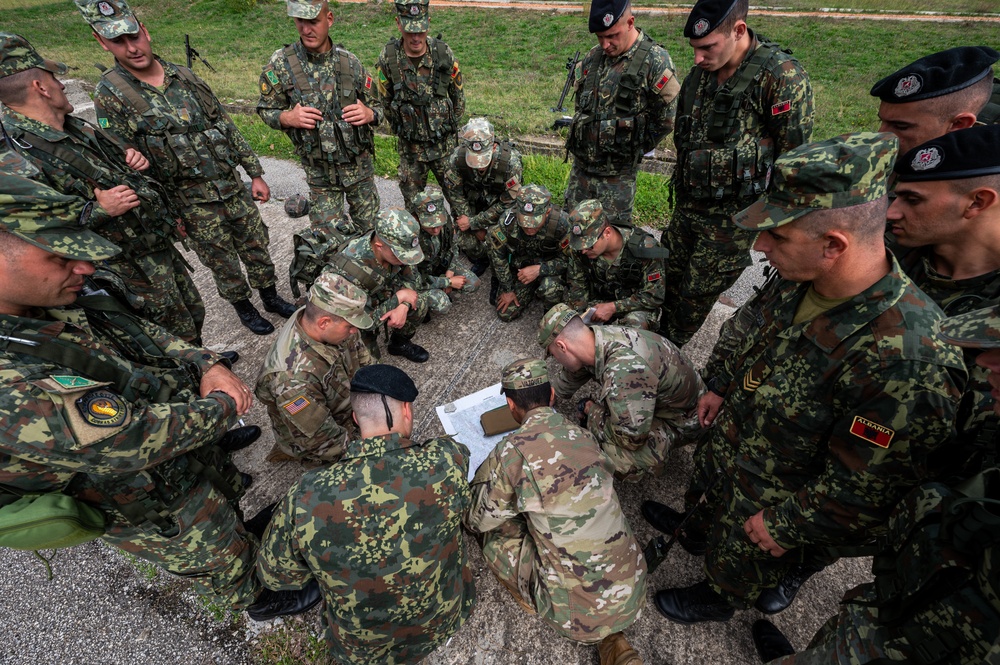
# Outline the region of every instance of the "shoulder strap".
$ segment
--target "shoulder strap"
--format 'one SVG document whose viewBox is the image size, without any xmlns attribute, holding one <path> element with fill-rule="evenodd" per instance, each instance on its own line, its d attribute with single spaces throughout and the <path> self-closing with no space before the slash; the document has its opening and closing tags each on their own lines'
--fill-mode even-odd
<svg viewBox="0 0 1000 665">
<path fill-rule="evenodd" d="M 495 165 L 490 174 L 492 183 L 496 185 L 504 185 L 507 180 L 506 175 L 510 165 L 512 154 L 512 147 L 508 140 L 504 140 L 499 143 L 499 153 Z"/>
<path fill-rule="evenodd" d="M 646 247 L 643 244 L 646 234 L 635 229 L 626 244 L 626 248 L 630 254 L 639 259 L 667 259 L 669 256 L 669 250 L 662 246 Z"/>
<path fill-rule="evenodd" d="M 138 115 L 143 115 L 151 109 L 151 107 L 145 98 L 139 92 L 131 82 L 119 72 L 113 68 L 106 71 L 103 76 L 124 96 L 126 100 L 133 108 L 134 112 Z"/>
<path fill-rule="evenodd" d="M 336 268 L 342 275 L 361 288 L 369 295 L 377 289 L 379 285 L 374 275 L 366 271 L 353 260 L 341 253 L 336 253 L 330 260 L 330 264 Z"/>
<path fill-rule="evenodd" d="M 434 94 L 439 97 L 447 97 L 453 63 L 453 59 L 449 57 L 447 45 L 442 40 L 435 40 L 432 55 L 434 70 L 432 75 L 434 78 Z"/>
<path fill-rule="evenodd" d="M 73 172 L 77 177 L 87 182 L 91 188 L 104 188 L 108 186 L 106 179 L 106 173 L 96 167 L 78 153 L 59 142 L 54 143 L 36 135 L 31 135 L 29 139 L 23 138 L 19 141 L 28 152 L 53 166 L 66 169 Z"/>
<path fill-rule="evenodd" d="M 349 57 L 347 52 L 341 49 L 339 52 L 339 58 L 337 72 L 340 96 L 340 109 L 355 103 L 357 99 L 355 92 L 354 79 Z"/>
<path fill-rule="evenodd" d="M 389 71 L 390 84 L 394 86 L 402 85 L 402 77 L 399 59 L 402 52 L 399 40 L 393 37 L 386 45 L 386 60 Z"/>
<path fill-rule="evenodd" d="M 718 91 L 715 96 L 707 135 L 710 141 L 717 143 L 724 143 L 735 125 L 738 112 L 744 97 L 753 83 L 757 81 L 765 68 L 781 49 L 778 44 L 761 39 L 761 43 L 755 51 L 747 65 Z"/>
<path fill-rule="evenodd" d="M 311 90 L 313 89 L 312 83 L 304 71 L 301 61 L 295 51 L 294 46 L 290 44 L 284 47 L 283 52 L 285 58 L 292 76 L 295 88 L 302 91 Z"/>
<path fill-rule="evenodd" d="M 632 107 L 632 102 L 636 97 L 641 86 L 639 75 L 654 44 L 653 40 L 649 36 L 644 34 L 636 51 L 621 78 L 615 102 L 616 113 L 623 114 L 629 113 Z"/>
<path fill-rule="evenodd" d="M 179 76 L 192 86 L 201 106 L 203 111 L 208 119 L 213 122 L 220 116 L 215 100 L 214 94 L 204 81 L 200 80 L 189 68 L 178 65 L 176 66 Z"/>
</svg>

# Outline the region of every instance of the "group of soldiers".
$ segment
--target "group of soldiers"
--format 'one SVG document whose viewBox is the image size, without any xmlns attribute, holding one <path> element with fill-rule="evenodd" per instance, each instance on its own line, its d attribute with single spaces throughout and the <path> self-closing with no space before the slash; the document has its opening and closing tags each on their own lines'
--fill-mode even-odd
<svg viewBox="0 0 1000 665">
<path fill-rule="evenodd" d="M 684 25 L 696 65 L 679 84 L 669 54 L 638 28 L 626 0 L 593 0 L 588 25 L 599 41 L 575 71 L 576 110 L 566 146 L 574 160 L 563 208 L 544 187 L 523 182 L 520 154 L 484 117 L 459 125 L 465 109 L 462 72 L 452 50 L 429 33 L 428 2 L 397 2 L 398 37 L 385 45 L 372 77 L 357 57 L 329 40 L 333 16 L 325 0 L 287 1 L 300 40 L 274 52 L 260 76 L 259 116 L 291 137 L 308 179 L 310 228 L 334 247 L 298 308 L 278 296 L 265 227 L 254 203 L 271 197 L 259 162 L 208 86 L 189 70 L 153 55 L 149 31 L 122 0 L 74 0 L 102 48 L 115 57 L 96 89 L 97 127 L 76 118 L 59 79 L 66 66 L 44 59 L 21 36 L 0 32 L 0 362 L 5 430 L 0 437 L 0 507 L 21 496 L 58 492 L 103 512 L 106 542 L 192 580 L 198 590 L 260 620 L 302 612 L 325 600 L 324 621 L 332 661 L 418 663 L 464 625 L 476 600 L 464 532 L 475 534 L 490 569 L 518 604 L 570 641 L 597 645 L 602 665 L 642 663 L 624 634 L 645 608 L 649 575 L 659 562 L 636 541 L 613 485 L 663 474 L 674 449 L 693 444 L 695 465 L 682 511 L 652 500 L 641 505 L 644 518 L 705 563 L 702 582 L 655 592 L 654 607 L 673 623 L 725 621 L 750 606 L 768 615 L 787 609 L 805 580 L 841 556 L 875 555 L 874 582 L 848 592 L 841 610 L 799 654 L 767 620 L 754 623 L 753 639 L 763 661 L 974 663 L 1000 653 L 996 513 L 1000 330 L 1000 102 L 992 70 L 1000 54 L 988 47 L 961 47 L 927 56 L 877 82 L 881 129 L 812 142 L 812 87 L 795 57 L 747 28 L 747 0 L 698 0 Z M 524 358 L 503 367 L 500 384 L 517 427 L 470 477 L 469 450 L 451 437 L 412 440 L 416 385 L 402 369 L 380 362 L 379 326 L 385 324 L 387 352 L 423 363 L 429 354 L 411 339 L 426 317 L 447 312 L 456 293 L 474 291 L 488 269 L 497 315 L 508 322 L 542 300 L 537 342 L 546 359 Z M 255 288 L 266 311 L 285 317 L 252 390 L 230 371 L 238 354 L 202 348 L 204 307 L 177 243 L 189 241 L 244 325 L 257 335 L 275 331 L 249 300 Z M 236 425 L 256 396 L 266 405 L 276 439 L 270 460 L 296 459 L 311 467 L 279 502 L 246 519 L 238 502 L 253 479 L 234 466 L 231 453 L 255 442 L 260 428 Z M 631 221 L 640 160 L 671 132 L 677 152 L 673 218 L 659 241 Z M 751 247 L 767 256 L 770 278 L 726 323 L 706 368 L 699 373 L 681 350 L 750 260 Z M 405 210 L 381 210 L 373 169 L 373 128 L 385 119 L 397 139 Z M 553 408 L 593 382 L 596 387 L 566 415 Z"/>
</svg>

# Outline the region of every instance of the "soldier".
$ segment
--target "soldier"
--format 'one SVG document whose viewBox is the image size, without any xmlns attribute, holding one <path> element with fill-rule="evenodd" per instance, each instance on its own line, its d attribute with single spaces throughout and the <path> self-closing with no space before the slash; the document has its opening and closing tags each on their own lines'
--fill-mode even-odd
<svg viewBox="0 0 1000 665">
<path fill-rule="evenodd" d="M 311 195 L 309 215 L 312 226 L 333 237 L 345 237 L 358 232 L 363 233 L 373 229 L 380 202 L 374 179 L 374 128 L 382 119 L 382 109 L 372 88 L 372 79 L 356 56 L 331 42 L 328 34 L 334 19 L 326 0 L 287 0 L 287 15 L 294 18 L 300 40 L 273 53 L 260 78 L 261 93 L 256 112 L 267 125 L 288 135 L 302 161 Z M 344 217 L 343 204 L 345 197 L 350 207 L 350 222 Z"/>
<path fill-rule="evenodd" d="M 133 297 L 131 304 L 141 310 L 142 315 L 184 340 L 199 343 L 205 315 L 204 305 L 182 257 L 172 245 L 178 237 L 175 215 L 167 208 L 168 200 L 155 183 L 139 172 L 149 168 L 148 160 L 136 150 L 125 146 L 119 139 L 71 115 L 73 108 L 55 74 L 66 74 L 66 65 L 42 59 L 24 38 L 10 33 L 0 33 L 0 97 L 3 126 L 15 147 L 32 160 L 42 173 L 41 179 L 57 191 L 97 202 L 90 222 L 96 231 L 124 249 L 121 254 L 108 260 L 108 265 L 123 279 Z"/>
<path fill-rule="evenodd" d="M 552 197 L 546 188 L 536 185 L 528 185 L 520 188 L 515 197 L 513 208 L 507 213 L 502 222 L 490 228 L 487 236 L 490 244 L 489 255 L 493 271 L 490 302 L 495 307 L 501 321 L 508 322 L 518 318 L 537 295 L 542 301 L 547 309 L 564 299 L 569 225 L 566 213 L 550 203 Z"/>
<path fill-rule="evenodd" d="M 971 47 L 953 48 L 923 57 L 877 82 L 871 89 L 870 94 L 880 99 L 878 116 L 881 122 L 880 131 L 894 133 L 899 139 L 901 155 L 921 144 L 950 132 L 971 127 L 977 122 L 977 115 L 989 102 L 994 87 L 992 66 L 1000 57 L 996 50 L 985 46 Z"/>
<path fill-rule="evenodd" d="M 275 330 L 250 302 L 251 286 L 258 290 L 265 310 L 288 318 L 296 309 L 277 294 L 274 266 L 268 252 L 269 235 L 253 199 L 266 202 L 271 195 L 260 162 L 207 84 L 187 68 L 164 61 L 152 53 L 149 33 L 124 0 L 74 0 L 102 48 L 115 56 L 115 67 L 105 71 L 95 91 L 94 98 L 99 127 L 111 130 L 127 143 L 136 146 L 150 161 L 150 175 L 167 187 L 175 201 L 186 232 L 201 263 L 211 270 L 219 295 L 234 307 L 242 324 L 258 336 Z M 241 166 L 251 178 L 252 198 L 235 167 Z M 249 286 L 240 268 L 241 259 L 246 268 Z"/>
<path fill-rule="evenodd" d="M 411 204 L 417 211 L 416 217 L 420 225 L 420 245 L 425 259 L 416 267 L 423 285 L 417 299 L 426 299 L 429 311 L 443 313 L 451 310 L 450 294 L 459 290 L 466 293 L 476 292 L 481 282 L 472 271 L 465 268 L 459 263 L 453 222 L 445 206 L 445 197 L 439 186 L 428 185 L 414 196 Z"/>
<path fill-rule="evenodd" d="M 565 198 L 567 210 L 587 199 L 600 199 L 611 222 L 621 226 L 631 226 L 638 168 L 643 155 L 653 150 L 672 129 L 676 107 L 676 98 L 680 88 L 669 53 L 646 34 L 636 28 L 630 0 L 595 0 L 590 4 L 589 31 L 596 34 L 598 44 L 578 63 L 574 74 L 576 106 L 565 149 L 574 157 Z"/>
<path fill-rule="evenodd" d="M 770 193 L 735 218 L 740 227 L 759 234 L 754 247 L 765 254 L 779 274 L 727 322 L 706 369 L 709 389 L 697 409 L 703 426 L 715 425 L 696 455 L 696 470 L 687 497 L 710 490 L 695 520 L 707 542 L 706 579 L 690 587 L 657 592 L 655 605 L 666 617 L 681 623 L 727 620 L 749 604 L 770 615 L 788 607 L 802 583 L 826 562 L 821 548 L 864 544 L 883 531 L 891 508 L 929 473 L 928 455 L 949 439 L 966 372 L 958 351 L 934 338 L 932 325 L 943 316 L 939 308 L 909 281 L 883 245 L 888 174 L 898 145 L 892 134 L 860 133 L 795 148 L 777 160 Z M 643 505 L 643 513 L 659 530 L 676 531 L 680 514 L 663 506 Z"/>
<path fill-rule="evenodd" d="M 699 0 L 690 13 L 684 31 L 694 51 L 695 64 L 681 88 L 674 139 L 678 161 L 670 182 L 676 203 L 671 223 L 659 240 L 671 257 L 664 270 L 666 290 L 659 332 L 681 347 L 702 325 L 720 294 L 729 288 L 750 263 L 749 249 L 755 237 L 733 225 L 732 216 L 758 199 L 766 190 L 774 160 L 789 150 L 810 140 L 813 127 L 813 93 L 807 74 L 789 52 L 757 35 L 747 27 L 748 0 Z"/>
<path fill-rule="evenodd" d="M 430 355 L 424 348 L 412 342 L 418 324 L 424 320 L 428 311 L 428 301 L 418 297 L 420 274 L 414 269 L 424 258 L 419 242 L 419 225 L 407 211 L 394 209 L 378 212 L 375 230 L 352 240 L 342 251 L 332 257 L 328 269 L 340 274 L 359 287 L 367 294 L 372 316 L 392 329 L 387 346 L 388 352 L 418 363 L 426 362 Z M 378 331 L 376 327 L 362 335 L 373 357 L 379 359 L 377 340 Z"/>
<path fill-rule="evenodd" d="M 614 489 L 613 467 L 592 435 L 568 421 L 551 407 L 555 397 L 544 360 L 525 359 L 512 362 L 504 368 L 500 386 L 512 414 L 521 427 L 498 443 L 477 471 L 472 481 L 472 501 L 464 520 L 469 529 L 481 536 L 484 559 L 491 570 L 525 610 L 541 617 L 553 630 L 572 641 L 598 645 L 601 665 L 641 665 L 641 660 L 621 632 L 636 621 L 645 605 L 647 571 L 642 552 L 623 513 Z"/>
<path fill-rule="evenodd" d="M 471 501 L 468 483 L 469 449 L 446 435 L 419 443 L 412 440 L 413 403 L 419 392 L 404 371 L 388 365 L 372 365 L 359 369 L 351 382 L 351 402 L 361 438 L 350 442 L 341 461 L 306 473 L 290 490 L 276 511 L 261 548 L 256 569 L 265 585 L 275 588 L 297 588 L 310 579 L 318 580 L 326 600 L 324 619 L 330 660 L 340 663 L 417 663 L 456 632 L 469 617 L 475 596 L 472 573 L 468 565 L 461 520 Z"/>
<path fill-rule="evenodd" d="M 449 156 L 443 186 L 458 228 L 458 247 L 472 262 L 472 271 L 480 277 L 490 265 L 486 241 L 487 230 L 502 219 L 505 212 L 511 207 L 522 180 L 521 154 L 510 141 L 496 141 L 493 125 L 484 118 L 472 118 L 459 132 L 459 144 Z"/>
<path fill-rule="evenodd" d="M 649 331 L 612 326 L 587 326 L 577 312 L 560 303 L 549 310 L 540 321 L 538 339 L 540 346 L 553 356 L 562 367 L 554 382 L 556 394 L 562 399 L 569 399 L 592 378 L 600 383 L 598 400 L 584 399 L 578 403 L 577 410 L 581 421 L 594 436 L 611 460 L 617 475 L 631 480 L 643 473 L 662 475 L 669 452 L 698 430 L 697 406 L 699 398 L 705 391 L 705 386 L 690 361 L 668 340 Z"/>
<path fill-rule="evenodd" d="M 245 529 L 237 503 L 245 484 L 226 452 L 250 444 L 260 432 L 256 427 L 226 432 L 252 405 L 251 391 L 227 368 L 228 362 L 215 352 L 189 345 L 160 328 L 129 314 L 128 309 L 92 282 L 93 264 L 118 254 L 120 248 L 88 229 L 94 205 L 17 176 L 0 175 L 0 342 L 0 372 L 3 398 L 0 408 L 0 473 L 6 494 L 62 492 L 104 513 L 104 542 L 192 581 L 196 592 L 237 609 L 249 607 L 262 619 L 305 610 L 321 600 L 317 588 L 298 593 L 263 594 L 253 571 L 258 540 Z"/>
<path fill-rule="evenodd" d="M 465 106 L 462 76 L 458 62 L 446 43 L 429 35 L 429 0 L 402 0 L 396 3 L 396 24 L 400 32 L 400 38 L 390 40 L 382 50 L 376 66 L 377 87 L 388 123 L 397 138 L 399 187 L 408 211 L 416 218 L 420 218 L 413 200 L 426 186 L 428 170 L 433 172 L 438 182 L 444 182 L 446 160 L 456 145 L 456 134 Z"/>
<path fill-rule="evenodd" d="M 568 262 L 566 302 L 575 310 L 589 313 L 588 321 L 592 323 L 614 323 L 628 327 L 655 331 L 659 325 L 659 318 L 665 290 L 663 275 L 667 251 L 659 247 L 652 236 L 639 228 L 613 225 L 604 213 L 602 204 L 596 200 L 586 200 L 576 205 L 569 217 L 570 230 L 569 243 L 571 251 Z"/>
<path fill-rule="evenodd" d="M 289 457 L 315 463 L 326 463 L 341 459 L 347 443 L 357 435 L 349 402 L 349 382 L 359 368 L 372 363 L 371 356 L 357 331 L 372 328 L 374 322 L 365 309 L 367 294 L 337 273 L 323 273 L 310 288 L 306 304 L 291 317 L 268 352 L 256 384 L 255 394 L 266 406 L 274 429 L 278 458 Z"/>
</svg>

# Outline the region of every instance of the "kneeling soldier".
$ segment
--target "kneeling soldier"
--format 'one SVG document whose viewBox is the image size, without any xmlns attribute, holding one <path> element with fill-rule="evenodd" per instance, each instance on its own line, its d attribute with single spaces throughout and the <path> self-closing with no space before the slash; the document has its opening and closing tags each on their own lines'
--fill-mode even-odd
<svg viewBox="0 0 1000 665">
<path fill-rule="evenodd" d="M 478 289 L 481 280 L 470 270 L 462 267 L 458 257 L 454 225 L 448 212 L 445 208 L 445 197 L 439 186 L 429 185 L 422 191 L 417 193 L 412 200 L 421 229 L 420 244 L 425 259 L 417 266 L 422 288 L 418 296 L 426 301 L 430 311 L 442 313 L 447 312 L 451 306 L 450 294 L 457 289 L 470 294 Z"/>
</svg>

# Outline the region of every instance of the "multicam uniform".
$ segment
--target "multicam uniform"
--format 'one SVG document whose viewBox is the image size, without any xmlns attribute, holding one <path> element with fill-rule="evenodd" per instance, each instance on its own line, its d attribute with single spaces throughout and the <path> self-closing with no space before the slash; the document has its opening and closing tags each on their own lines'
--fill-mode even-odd
<svg viewBox="0 0 1000 665">
<path fill-rule="evenodd" d="M 62 131 L 3 107 L 3 123 L 14 142 L 42 172 L 45 182 L 61 193 L 75 195 L 87 200 L 95 200 L 94 189 L 108 189 L 125 184 L 135 191 L 140 200 L 140 206 L 113 218 L 97 207 L 90 220 L 92 229 L 121 247 L 122 253 L 106 262 L 121 277 L 131 291 L 142 298 L 142 314 L 184 340 L 198 343 L 205 316 L 204 305 L 183 259 L 172 244 L 177 237 L 174 215 L 167 207 L 167 198 L 156 189 L 156 183 L 128 167 L 124 158 L 126 146 L 117 139 L 73 116 L 67 116 Z"/>
<path fill-rule="evenodd" d="M 638 167 L 643 155 L 653 149 L 672 130 L 679 87 L 669 53 L 640 30 L 634 45 L 616 58 L 608 58 L 599 45 L 594 47 L 577 66 L 575 73 L 576 108 L 566 147 L 574 159 L 565 196 L 566 207 L 571 208 L 583 200 L 600 199 L 611 224 L 631 226 Z"/>
<path fill-rule="evenodd" d="M 324 619 L 331 660 L 340 663 L 417 663 L 453 634 L 470 615 L 475 595 L 472 573 L 468 566 L 460 520 L 471 502 L 468 483 L 469 450 L 449 437 L 431 439 L 421 444 L 392 434 L 350 442 L 341 461 L 306 473 L 277 507 L 258 559 L 258 574 L 269 589 L 299 588 L 312 577 L 318 581 L 325 597 Z"/>
<path fill-rule="evenodd" d="M 252 179 L 263 174 L 259 160 L 208 86 L 190 70 L 157 58 L 164 71 L 164 86 L 157 88 L 141 81 L 119 64 L 104 73 L 95 91 L 94 99 L 99 125 L 112 131 L 134 146 L 149 159 L 151 175 L 170 189 L 187 233 L 202 263 L 211 270 L 220 296 L 230 303 L 250 298 L 250 287 L 261 289 L 275 285 L 274 266 L 268 253 L 268 233 L 255 204 L 236 170 L 240 165 Z M 240 266 L 241 259 L 246 266 L 249 286 L 243 276 Z"/>
<path fill-rule="evenodd" d="M 313 226 L 330 233 L 339 228 L 339 235 L 349 235 L 353 232 L 364 232 L 373 228 L 380 201 L 374 182 L 373 158 L 374 148 L 374 127 L 382 118 L 382 107 L 372 89 L 373 81 L 356 55 L 336 46 L 324 53 L 309 53 L 299 40 L 274 52 L 260 77 L 261 94 L 257 104 L 257 113 L 267 125 L 288 135 L 302 161 L 311 195 L 310 219 Z M 294 108 L 297 104 L 317 108 L 325 117 L 313 130 L 281 127 L 279 117 L 282 112 Z M 374 121 L 356 128 L 342 119 L 343 108 L 360 101 L 374 111 Z M 351 224 L 344 218 L 343 203 L 345 196 L 350 208 Z"/>
<path fill-rule="evenodd" d="M 684 345 L 699 329 L 720 294 L 731 286 L 750 262 L 749 250 L 756 235 L 739 229 L 732 221 L 732 215 L 750 205 L 765 192 L 774 160 L 787 151 L 810 140 L 813 127 L 813 93 L 807 74 L 789 53 L 749 32 L 754 44 L 735 73 L 720 87 L 716 73 L 693 67 L 680 92 L 674 140 L 679 160 L 670 182 L 676 201 L 673 219 L 659 242 L 671 252 L 665 273 L 666 294 L 660 331 L 677 345 Z"/>
<path fill-rule="evenodd" d="M 483 534 L 483 554 L 490 569 L 510 588 L 528 602 L 555 631 L 572 640 L 591 644 L 630 626 L 639 616 L 645 604 L 647 575 L 644 557 L 623 514 L 613 484 L 613 468 L 593 437 L 547 406 L 529 410 L 521 427 L 495 446 L 472 480 L 473 499 L 465 521 L 470 530 Z"/>
</svg>

